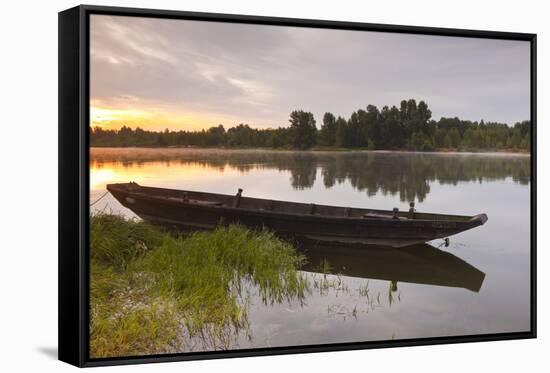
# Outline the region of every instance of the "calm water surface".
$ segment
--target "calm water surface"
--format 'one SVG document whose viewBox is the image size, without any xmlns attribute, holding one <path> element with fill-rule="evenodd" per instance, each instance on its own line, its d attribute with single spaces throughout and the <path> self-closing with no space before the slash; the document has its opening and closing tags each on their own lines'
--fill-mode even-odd
<svg viewBox="0 0 550 373">
<path fill-rule="evenodd" d="M 232 194 L 243 187 L 245 196 L 323 204 L 386 209 L 408 209 L 408 201 L 415 201 L 418 211 L 471 215 L 486 212 L 490 220 L 483 226 L 451 237 L 450 247 L 443 247 L 441 239 L 413 250 L 358 250 L 346 248 L 303 247 L 310 263 L 303 269 L 314 285 L 305 300 L 265 306 L 250 286 L 249 329 L 234 334 L 229 348 L 242 348 L 297 345 L 526 331 L 530 329 L 530 157 L 519 155 L 431 154 L 345 152 L 302 152 L 195 149 L 126 149 L 91 149 L 91 202 L 104 195 L 108 183 L 134 181 L 142 185 Z M 94 210 L 112 211 L 131 217 L 133 213 L 108 194 L 93 206 Z M 329 262 L 331 274 L 325 276 L 321 268 L 324 262 Z M 197 342 L 195 349 L 209 348 Z"/>
</svg>

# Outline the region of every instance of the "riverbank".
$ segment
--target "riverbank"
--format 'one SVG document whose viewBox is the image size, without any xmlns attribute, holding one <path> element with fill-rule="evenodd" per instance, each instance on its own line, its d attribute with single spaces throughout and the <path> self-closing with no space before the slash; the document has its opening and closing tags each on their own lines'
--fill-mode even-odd
<svg viewBox="0 0 550 373">
<path fill-rule="evenodd" d="M 340 152 L 354 152 L 387 153 L 400 153 L 413 154 L 417 153 L 422 154 L 473 154 L 496 155 L 530 155 L 529 151 L 505 149 L 471 149 L 449 148 L 438 148 L 428 151 L 423 151 L 404 149 L 378 149 L 356 148 L 342 148 L 320 147 L 315 147 L 305 151 Z"/>
<path fill-rule="evenodd" d="M 198 232 L 186 236 L 174 235 L 143 222 L 125 219 L 119 215 L 95 214 L 90 219 L 90 354 L 93 358 L 171 353 L 191 350 L 190 341 L 197 338 L 210 350 L 228 348 L 235 331 L 247 328 L 248 298 L 242 289 L 245 282 L 257 286 L 265 303 L 279 302 L 285 299 L 303 298 L 308 284 L 298 271 L 304 259 L 290 244 L 282 241 L 268 231 L 252 232 L 240 226 L 223 227 L 211 232 Z"/>
<path fill-rule="evenodd" d="M 398 154 L 435 154 L 458 155 L 484 155 L 507 156 L 530 156 L 530 152 L 525 151 L 515 151 L 488 149 L 470 150 L 463 150 L 452 148 L 437 149 L 432 151 L 416 151 L 403 149 L 399 150 L 372 150 L 360 148 L 344 148 L 316 147 L 304 150 L 284 148 L 236 148 L 214 147 L 184 147 L 180 146 L 162 147 L 124 147 L 92 146 L 90 149 L 93 153 L 94 149 L 103 150 L 111 149 L 123 152 L 126 150 L 140 150 L 147 151 L 152 150 L 161 152 L 165 151 L 169 152 L 186 150 L 189 151 L 195 151 L 206 150 L 224 152 L 273 152 L 290 153 L 294 152 L 301 153 L 343 153 L 347 152 L 354 153 L 358 153 L 389 154 L 393 153 Z"/>
</svg>

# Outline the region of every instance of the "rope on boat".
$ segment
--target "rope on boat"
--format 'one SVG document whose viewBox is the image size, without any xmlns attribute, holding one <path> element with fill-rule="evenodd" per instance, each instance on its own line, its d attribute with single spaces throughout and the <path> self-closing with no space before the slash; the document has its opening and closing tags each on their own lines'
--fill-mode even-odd
<svg viewBox="0 0 550 373">
<path fill-rule="evenodd" d="M 108 191 L 106 191 L 106 192 L 92 203 L 91 202 L 90 207 L 97 203 L 98 202 L 103 198 L 110 192 Z"/>
</svg>

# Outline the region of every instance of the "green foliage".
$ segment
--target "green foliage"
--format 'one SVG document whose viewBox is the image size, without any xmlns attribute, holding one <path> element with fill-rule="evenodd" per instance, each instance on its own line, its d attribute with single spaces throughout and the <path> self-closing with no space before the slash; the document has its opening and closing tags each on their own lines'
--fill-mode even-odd
<svg viewBox="0 0 550 373">
<path fill-rule="evenodd" d="M 91 129 L 91 145 L 120 147 L 129 146 L 185 146 L 247 148 L 283 148 L 306 149 L 316 146 L 343 148 L 373 148 L 372 143 L 376 145 L 376 149 L 397 149 L 426 150 L 443 149 L 468 150 L 497 150 L 526 151 L 530 149 L 531 121 L 518 122 L 512 127 L 502 123 L 462 120 L 458 118 L 441 118 L 437 121 L 432 119 L 432 113 L 426 102 L 410 99 L 401 101 L 400 106 L 384 106 L 380 111 L 375 105 L 367 105 L 366 110 L 360 109 L 354 112 L 346 119 L 328 112 L 324 114 L 321 129 L 317 131 L 315 118 L 312 113 L 299 110 L 290 113 L 290 127 L 260 129 L 252 128 L 246 124 L 240 124 L 227 130 L 222 125 L 199 131 L 166 131 L 161 132 L 145 131 L 139 128 L 134 130 L 125 126 L 118 130 L 107 130 L 97 127 Z"/>
<path fill-rule="evenodd" d="M 347 121 L 343 118 L 342 117 L 338 117 L 336 124 L 335 144 L 336 146 L 341 148 L 343 147 L 347 147 L 349 143 L 348 134 L 349 133 L 348 129 L 348 125 Z"/>
<path fill-rule="evenodd" d="M 328 112 L 324 114 L 323 123 L 320 130 L 318 140 L 319 145 L 328 146 L 333 146 L 335 145 L 337 125 L 336 118 L 332 113 Z"/>
<path fill-rule="evenodd" d="M 107 214 L 97 214 L 92 217 L 90 227 L 90 247 L 94 249 L 90 251 L 90 257 L 92 261 L 119 269 L 125 268 L 128 263 L 152 247 L 157 247 L 162 242 L 163 236 L 162 232 L 145 223 L 139 223 L 127 222 L 122 216 Z"/>
<path fill-rule="evenodd" d="M 443 148 L 447 147 L 446 144 L 447 138 L 446 140 L 447 134 L 448 136 L 447 131 L 444 130 L 440 128 L 437 128 L 434 133 L 434 138 L 433 136 L 434 146 L 437 148 Z M 448 141 L 450 142 L 450 137 Z"/>
<path fill-rule="evenodd" d="M 459 146 L 461 139 L 459 131 L 457 128 L 453 128 L 448 131 L 449 141 L 447 142 L 446 140 L 446 142 L 448 146 L 446 146 L 452 148 L 456 148 Z"/>
<path fill-rule="evenodd" d="M 373 140 L 369 138 L 368 140 L 368 144 L 367 149 L 370 150 L 374 150 L 376 149 L 376 145 L 374 141 L 375 140 Z"/>
<path fill-rule="evenodd" d="M 409 146 L 410 150 L 423 151 L 429 151 L 433 149 L 433 147 L 430 139 L 423 132 L 419 131 L 412 134 Z"/>
<path fill-rule="evenodd" d="M 300 110 L 298 111 L 293 111 L 290 115 L 289 123 L 290 122 L 291 139 L 293 147 L 297 149 L 304 149 L 311 148 L 316 142 L 316 134 L 317 130 L 316 126 L 316 122 L 312 113 Z"/>
<path fill-rule="evenodd" d="M 213 349 L 226 347 L 228 330 L 238 330 L 247 326 L 247 298 L 242 288 L 248 283 L 257 285 L 265 303 L 281 302 L 286 299 L 303 298 L 307 287 L 306 281 L 297 271 L 305 258 L 297 254 L 292 246 L 267 231 L 252 232 L 240 226 L 231 226 L 210 232 L 198 232 L 185 237 L 171 235 L 145 223 L 105 214 L 91 216 L 91 242 L 90 246 L 91 262 L 90 292 L 91 310 L 90 348 L 92 357 L 110 357 L 173 352 L 189 341 L 178 339 L 182 327 L 189 339 L 198 336 Z"/>
</svg>

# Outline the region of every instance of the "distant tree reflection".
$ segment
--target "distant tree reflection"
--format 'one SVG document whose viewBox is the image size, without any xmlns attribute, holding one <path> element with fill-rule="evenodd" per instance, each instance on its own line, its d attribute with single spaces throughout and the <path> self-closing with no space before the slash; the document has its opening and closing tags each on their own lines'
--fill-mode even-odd
<svg viewBox="0 0 550 373">
<path fill-rule="evenodd" d="M 463 182 L 476 182 L 480 183 L 510 178 L 515 182 L 527 186 L 530 181 L 530 158 L 525 156 L 409 153 L 347 152 L 314 152 L 274 151 L 194 149 L 125 149 L 91 148 L 91 166 L 101 167 L 113 162 L 126 167 L 139 167 L 148 162 L 163 162 L 166 166 L 176 163 L 215 168 L 217 172 L 223 172 L 227 168 L 245 173 L 258 169 L 273 169 L 290 172 L 289 182 L 293 188 L 301 190 L 313 187 L 318 171 L 325 188 L 331 188 L 337 184 L 349 182 L 354 189 L 365 192 L 370 196 L 380 193 L 399 196 L 401 201 L 423 201 L 430 192 L 431 183 L 454 185 Z"/>
</svg>

